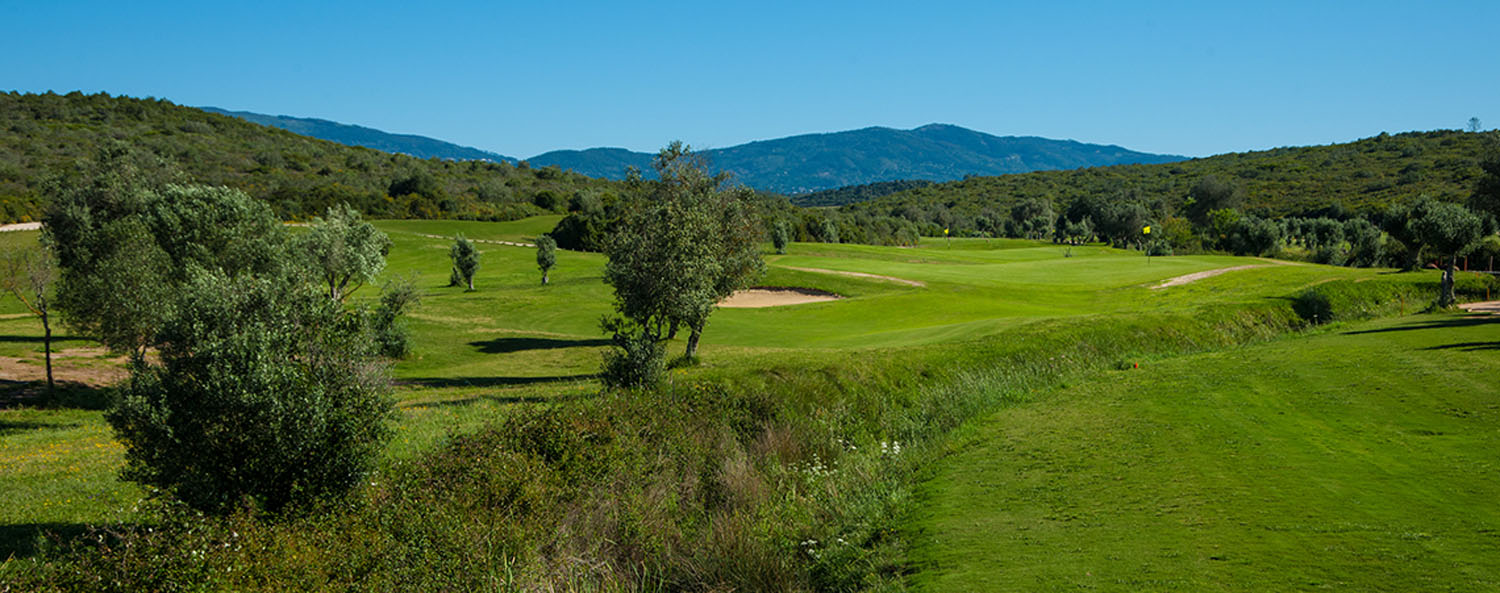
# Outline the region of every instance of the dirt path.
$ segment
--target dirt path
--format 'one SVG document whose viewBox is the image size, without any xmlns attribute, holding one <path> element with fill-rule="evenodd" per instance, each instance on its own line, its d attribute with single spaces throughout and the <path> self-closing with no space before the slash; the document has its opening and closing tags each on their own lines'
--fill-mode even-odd
<svg viewBox="0 0 1500 593">
<path fill-rule="evenodd" d="M 521 247 L 530 247 L 535 248 L 534 244 L 495 240 L 475 239 L 469 239 L 469 241 L 477 243 L 494 244 Z M 448 239 L 454 238 L 449 236 L 420 233 L 412 233 L 425 238 Z"/>
<path fill-rule="evenodd" d="M 1151 287 L 1152 291 L 1186 284 L 1232 271 L 1267 267 L 1271 267 L 1263 264 L 1251 264 L 1217 269 L 1193 273 L 1180 276 L 1169 279 L 1159 285 Z"/>
<path fill-rule="evenodd" d="M 760 308 L 839 300 L 844 297 L 827 292 L 800 288 L 758 287 L 735 292 L 717 305 L 723 308 Z"/>
<path fill-rule="evenodd" d="M 0 225 L 0 232 L 27 231 L 39 230 L 41 227 L 41 222 L 28 222 L 24 223 L 16 223 Z"/>
<path fill-rule="evenodd" d="M 1462 309 L 1468 312 L 1475 313 L 1500 314 L 1500 301 L 1486 301 L 1467 303 L 1457 305 Z"/>
<path fill-rule="evenodd" d="M 873 279 L 897 283 L 910 286 L 919 287 L 925 287 L 926 283 L 918 281 L 898 278 L 894 277 L 864 273 L 812 268 L 808 268 L 788 266 L 775 266 L 787 269 L 808 272 L 840 275 Z"/>
</svg>

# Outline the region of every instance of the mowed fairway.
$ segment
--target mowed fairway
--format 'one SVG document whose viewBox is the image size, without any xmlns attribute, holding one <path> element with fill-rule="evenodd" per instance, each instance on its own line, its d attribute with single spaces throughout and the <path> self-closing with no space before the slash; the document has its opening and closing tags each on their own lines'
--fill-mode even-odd
<svg viewBox="0 0 1500 593">
<path fill-rule="evenodd" d="M 1500 316 L 1425 315 L 1364 323 L 1234 350 L 1178 358 L 1064 387 L 972 423 L 921 491 L 913 525 L 919 591 L 1179 590 L 1184 591 L 1495 591 L 1500 582 Z"/>
</svg>

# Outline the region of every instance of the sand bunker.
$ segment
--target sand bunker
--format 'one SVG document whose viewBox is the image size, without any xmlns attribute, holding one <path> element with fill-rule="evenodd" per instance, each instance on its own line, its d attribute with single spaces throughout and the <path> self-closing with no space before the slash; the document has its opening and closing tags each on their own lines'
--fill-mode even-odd
<svg viewBox="0 0 1500 593">
<path fill-rule="evenodd" d="M 753 288 L 737 291 L 719 303 L 718 307 L 729 308 L 759 308 L 831 301 L 844 298 L 836 294 L 811 289 L 779 287 L 753 287 Z"/>
<path fill-rule="evenodd" d="M 39 230 L 41 227 L 41 222 L 27 222 L 23 223 L 16 223 L 0 225 L 0 232 L 25 231 Z"/>
</svg>

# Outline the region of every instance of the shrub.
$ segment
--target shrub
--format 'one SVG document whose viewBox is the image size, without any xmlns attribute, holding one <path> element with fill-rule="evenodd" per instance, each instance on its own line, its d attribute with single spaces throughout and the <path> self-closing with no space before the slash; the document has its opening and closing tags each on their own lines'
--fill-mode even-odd
<svg viewBox="0 0 1500 593">
<path fill-rule="evenodd" d="M 659 384 L 665 371 L 665 349 L 653 333 L 617 317 L 602 323 L 603 330 L 612 333 L 612 343 L 616 348 L 606 352 L 600 379 L 607 388 L 650 388 Z"/>
<path fill-rule="evenodd" d="M 186 286 L 173 318 L 163 326 L 159 366 L 137 361 L 117 407 L 106 416 L 126 449 L 125 478 L 158 488 L 201 511 L 223 514 L 247 497 L 263 508 L 274 512 L 296 502 L 335 497 L 351 489 L 372 466 L 388 433 L 383 421 L 390 408 L 383 368 L 374 363 L 361 321 L 309 286 L 285 279 L 229 278 L 218 272 L 199 272 Z"/>
</svg>

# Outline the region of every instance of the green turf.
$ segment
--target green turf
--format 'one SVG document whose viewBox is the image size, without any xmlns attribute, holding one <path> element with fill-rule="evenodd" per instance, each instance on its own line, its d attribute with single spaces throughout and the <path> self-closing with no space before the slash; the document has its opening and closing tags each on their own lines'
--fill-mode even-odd
<svg viewBox="0 0 1500 593">
<path fill-rule="evenodd" d="M 1500 322 L 1486 317 L 1428 315 L 1347 326 L 1313 336 L 1170 360 L 1060 388 L 971 423 L 922 487 L 911 525 L 918 591 L 1048 591 L 1081 590 L 1279 591 L 1332 589 L 1358 591 L 1495 590 L 1500 587 L 1500 403 Z"/>
<path fill-rule="evenodd" d="M 1302 287 L 1336 278 L 1376 278 L 1381 272 L 1306 265 L 1275 265 L 1262 260 L 1216 256 L 1153 258 L 1097 246 L 1067 247 L 1032 241 L 956 239 L 951 242 L 927 240 L 918 248 L 793 243 L 787 255 L 767 255 L 768 272 L 758 285 L 818 288 L 848 297 L 835 302 L 760 309 L 725 309 L 714 313 L 703 339 L 701 365 L 674 373 L 694 375 L 773 373 L 778 368 L 840 368 L 899 357 L 943 357 L 963 350 L 958 345 L 1065 318 L 1252 304 L 1287 297 Z M 485 242 L 474 293 L 448 286 L 450 237 L 458 232 L 483 241 L 526 242 L 555 225 L 556 216 L 510 222 L 377 221 L 393 242 L 384 279 L 407 276 L 415 281 L 424 299 L 411 313 L 412 355 L 392 365 L 399 405 L 387 459 L 406 459 L 447 437 L 498 420 L 517 406 L 586 396 L 598 390 L 594 380 L 606 343 L 598 321 L 612 312 L 610 288 L 602 282 L 603 255 L 560 250 L 550 285 L 541 286 L 533 249 Z M 141 493 L 114 477 L 123 460 L 117 447 L 88 447 L 109 437 L 101 410 L 64 408 L 0 410 L 0 500 L 0 529 L 118 521 Z M 11 299 L 3 299 L 0 309 L 0 355 L 39 362 L 41 326 Z M 1163 290 L 1148 288 L 1176 275 L 1235 265 L 1265 265 Z M 921 288 L 887 281 L 791 268 L 867 273 L 926 283 Z M 0 248 L 35 242 L 37 233 L 0 233 Z M 67 451 L 69 462 L 39 463 L 28 456 L 39 450 Z M 354 301 L 370 301 L 379 291 L 369 286 L 354 294 Z M 89 347 L 88 341 L 69 339 L 60 348 Z"/>
</svg>

